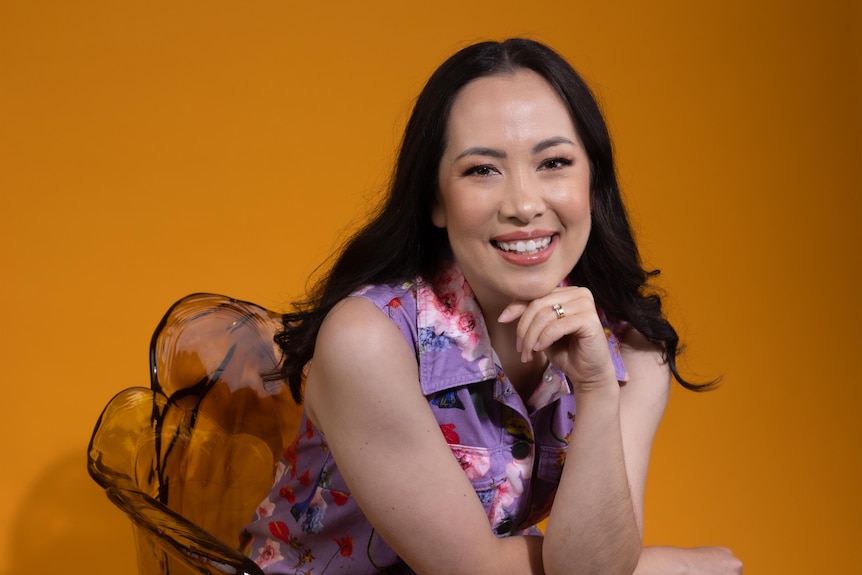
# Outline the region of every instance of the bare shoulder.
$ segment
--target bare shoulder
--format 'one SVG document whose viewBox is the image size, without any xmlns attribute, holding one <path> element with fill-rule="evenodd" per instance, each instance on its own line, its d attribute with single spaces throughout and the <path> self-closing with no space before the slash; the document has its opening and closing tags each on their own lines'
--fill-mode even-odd
<svg viewBox="0 0 862 575">
<path fill-rule="evenodd" d="M 659 405 L 662 412 L 667 401 L 670 385 L 670 371 L 660 348 L 648 340 L 643 334 L 633 327 L 629 327 L 626 331 L 622 340 L 620 348 L 623 361 L 629 374 L 629 382 L 624 387 L 624 395 L 633 396 L 640 403 L 647 401 Z"/>
<path fill-rule="evenodd" d="M 648 353 L 655 352 L 660 358 L 661 352 L 658 346 L 649 341 L 639 330 L 629 325 L 625 331 L 621 343 L 621 348 L 623 351 Z"/>
<path fill-rule="evenodd" d="M 331 342 L 350 343 L 355 335 L 362 334 L 373 337 L 382 336 L 392 333 L 393 323 L 372 301 L 362 297 L 347 297 L 334 306 L 325 319 L 318 335 L 318 343 L 325 344 Z"/>
<path fill-rule="evenodd" d="M 306 408 L 312 421 L 317 424 L 320 408 L 368 401 L 369 394 L 389 394 L 399 391 L 391 388 L 398 382 L 418 381 L 418 369 L 413 352 L 395 323 L 373 303 L 365 298 L 348 297 L 337 304 L 328 314 L 319 331 L 306 383 Z M 400 385 L 400 391 L 414 395 L 420 391 L 418 386 Z M 390 395 L 390 403 L 397 402 L 398 395 Z"/>
<path fill-rule="evenodd" d="M 405 355 L 412 358 L 413 355 L 400 331 L 391 319 L 371 301 L 361 297 L 347 297 L 333 307 L 325 319 L 318 334 L 312 366 L 322 359 L 330 367 L 346 364 L 366 363 L 369 357 L 380 356 L 393 357 L 397 361 Z"/>
</svg>

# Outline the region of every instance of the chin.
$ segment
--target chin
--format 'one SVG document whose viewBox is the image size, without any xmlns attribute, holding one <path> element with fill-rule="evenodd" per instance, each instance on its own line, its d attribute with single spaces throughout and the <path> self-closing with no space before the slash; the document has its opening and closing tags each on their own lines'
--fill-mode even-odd
<svg viewBox="0 0 862 575">
<path fill-rule="evenodd" d="M 524 301 L 531 301 L 545 296 L 551 293 L 558 286 L 560 282 L 543 285 L 516 286 L 512 289 L 511 298 Z"/>
</svg>

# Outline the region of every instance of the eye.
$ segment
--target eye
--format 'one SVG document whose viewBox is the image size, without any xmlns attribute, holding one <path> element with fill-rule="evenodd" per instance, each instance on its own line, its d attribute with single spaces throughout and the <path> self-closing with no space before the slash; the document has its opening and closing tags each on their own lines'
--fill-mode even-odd
<svg viewBox="0 0 862 575">
<path fill-rule="evenodd" d="M 499 172 L 494 166 L 485 164 L 478 165 L 472 166 L 466 169 L 463 174 L 465 176 L 474 176 L 485 177 L 493 175 L 499 173 Z"/>
<path fill-rule="evenodd" d="M 571 159 L 562 157 L 557 157 L 555 158 L 550 158 L 544 161 L 540 164 L 539 169 L 552 170 L 557 170 L 562 168 L 568 166 L 572 165 L 573 161 Z"/>
</svg>

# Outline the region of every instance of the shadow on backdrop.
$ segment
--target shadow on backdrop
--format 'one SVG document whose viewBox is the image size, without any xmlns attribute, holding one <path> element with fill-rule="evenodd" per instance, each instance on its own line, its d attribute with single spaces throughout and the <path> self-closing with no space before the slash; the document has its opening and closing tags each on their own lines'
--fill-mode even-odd
<svg viewBox="0 0 862 575">
<path fill-rule="evenodd" d="M 19 506 L 11 525 L 10 558 L 8 575 L 24 573 L 41 574 L 65 573 L 95 575 L 112 575 L 136 572 L 135 549 L 131 526 L 128 520 L 107 498 L 104 492 L 87 473 L 85 448 L 57 460 L 33 483 Z"/>
</svg>

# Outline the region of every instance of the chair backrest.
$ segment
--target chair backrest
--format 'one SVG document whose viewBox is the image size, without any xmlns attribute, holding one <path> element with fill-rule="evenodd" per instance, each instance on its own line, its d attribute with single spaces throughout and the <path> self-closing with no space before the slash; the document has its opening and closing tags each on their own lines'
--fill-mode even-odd
<svg viewBox="0 0 862 575">
<path fill-rule="evenodd" d="M 296 434 L 300 413 L 285 383 L 264 377 L 277 369 L 278 351 L 272 337 L 281 325 L 281 316 L 256 305 L 213 294 L 193 294 L 174 303 L 157 327 L 150 345 L 150 388 L 128 388 L 109 401 L 96 425 L 89 447 L 88 466 L 91 476 L 106 489 L 108 496 L 132 519 L 138 550 L 139 572 L 143 575 L 162 573 L 260 573 L 256 566 L 239 552 L 238 534 L 272 486 L 276 467 L 284 448 Z"/>
</svg>

